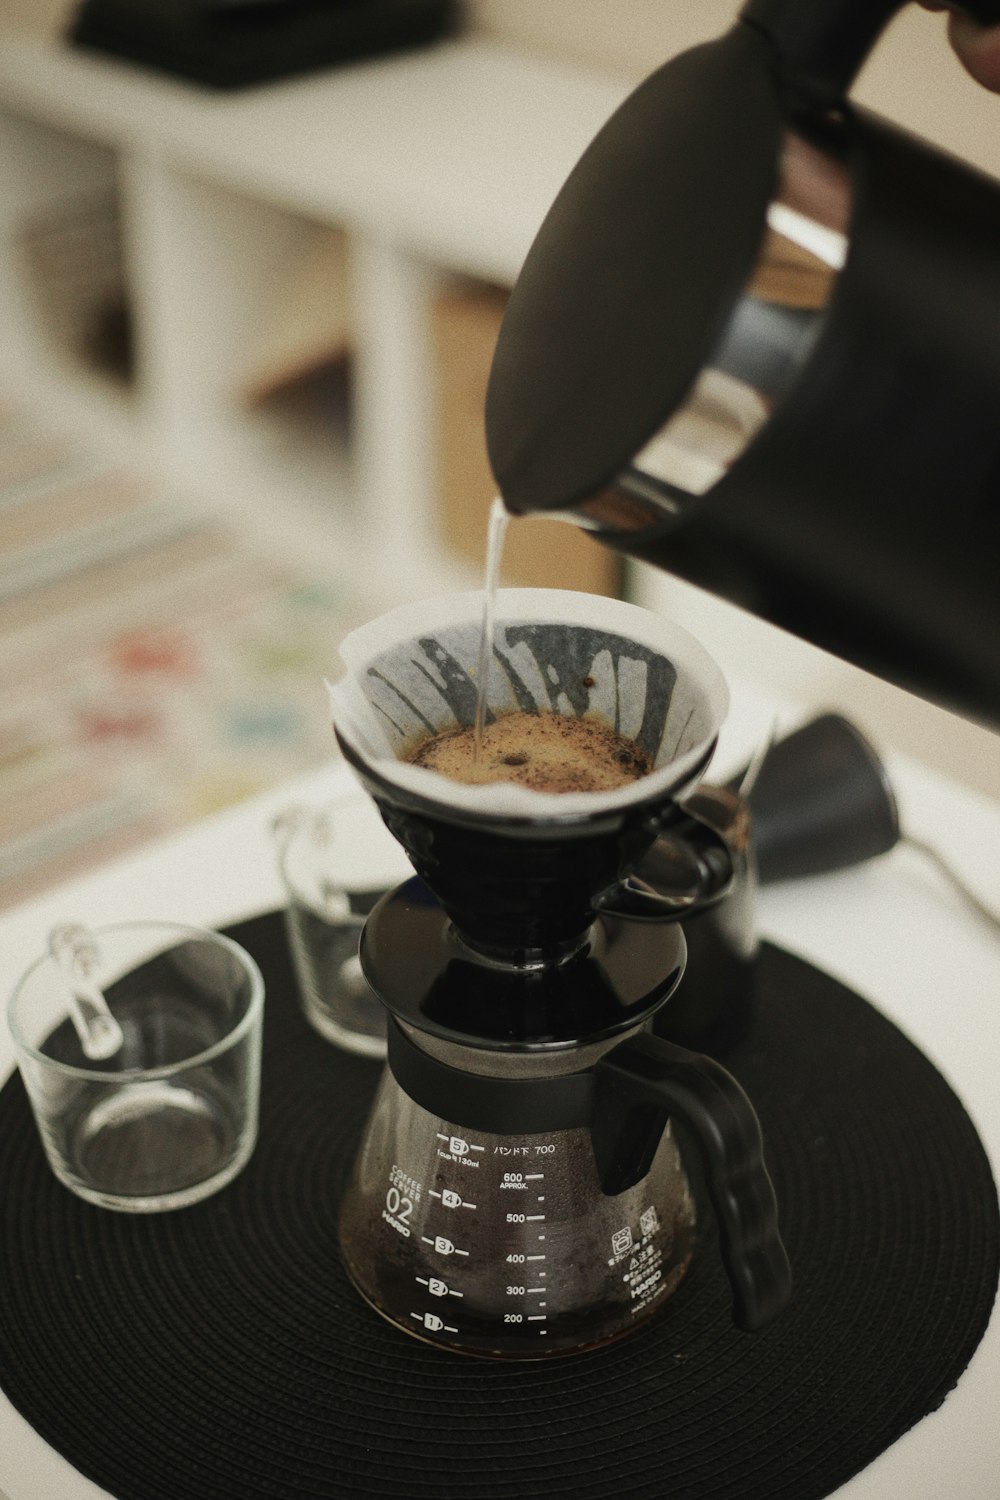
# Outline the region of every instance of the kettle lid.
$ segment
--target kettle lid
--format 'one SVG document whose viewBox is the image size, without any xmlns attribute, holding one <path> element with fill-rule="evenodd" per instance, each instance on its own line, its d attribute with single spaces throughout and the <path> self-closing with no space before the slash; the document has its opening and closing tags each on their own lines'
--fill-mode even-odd
<svg viewBox="0 0 1000 1500">
<path fill-rule="evenodd" d="M 686 52 L 654 72 L 612 115 L 575 167 L 541 226 L 512 293 L 498 338 L 486 400 L 486 439 L 492 471 L 508 509 L 516 513 L 566 509 L 611 483 L 684 398 L 723 330 L 756 260 L 777 178 L 783 123 L 776 57 L 767 38 L 750 25 L 738 24 L 721 38 Z"/>
</svg>

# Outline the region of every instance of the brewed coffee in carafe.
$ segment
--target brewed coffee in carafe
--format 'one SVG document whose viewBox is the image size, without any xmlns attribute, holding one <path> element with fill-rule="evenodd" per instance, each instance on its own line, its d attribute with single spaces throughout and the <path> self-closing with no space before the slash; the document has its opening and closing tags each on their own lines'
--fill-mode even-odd
<svg viewBox="0 0 1000 1500">
<path fill-rule="evenodd" d="M 626 1333 L 668 1304 L 696 1252 L 699 1225 L 674 1123 L 700 1151 L 739 1324 L 759 1328 L 783 1307 L 791 1284 L 755 1114 L 739 1086 L 715 1061 L 652 1036 L 649 1024 L 679 982 L 686 949 L 676 918 L 724 897 L 730 875 L 725 846 L 712 829 L 683 811 L 679 799 L 705 767 L 724 711 L 725 692 L 713 663 L 688 636 L 632 605 L 574 594 L 531 590 L 500 593 L 487 717 L 512 711 L 594 716 L 635 740 L 649 759 L 650 773 L 610 792 L 540 793 L 518 785 L 462 786 L 399 758 L 422 736 L 474 722 L 481 596 L 475 595 L 397 611 L 348 637 L 342 648 L 348 673 L 332 692 L 337 739 L 416 869 L 416 878 L 383 898 L 366 923 L 360 956 L 368 979 L 389 1010 L 389 1058 L 342 1205 L 340 1232 L 345 1265 L 359 1291 L 384 1317 L 424 1340 L 465 1352 L 504 1358 L 538 1358 L 590 1348 Z M 643 858 L 656 845 L 656 883 L 643 878 Z"/>
<path fill-rule="evenodd" d="M 694 1206 L 671 1126 L 665 1126 L 651 1164 L 637 1183 L 616 1193 L 603 1192 L 590 1126 L 583 1124 L 527 1131 L 487 1130 L 441 1117 L 414 1100 L 392 1071 L 386 1071 L 342 1214 L 343 1253 L 353 1280 L 373 1306 L 414 1332 L 471 1352 L 531 1359 L 595 1346 L 635 1326 L 676 1288 L 689 1264 L 694 1247 Z M 446 1045 L 449 1067 L 489 1065 L 492 1079 L 518 1076 L 524 1059 Z M 579 1071 L 579 1055 L 566 1054 L 562 1066 Z M 464 1120 L 488 1118 L 458 1110 Z"/>
</svg>

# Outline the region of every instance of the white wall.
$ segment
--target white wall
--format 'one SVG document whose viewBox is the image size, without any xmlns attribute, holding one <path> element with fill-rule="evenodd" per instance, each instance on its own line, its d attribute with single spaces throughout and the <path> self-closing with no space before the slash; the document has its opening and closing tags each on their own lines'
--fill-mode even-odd
<svg viewBox="0 0 1000 1500">
<path fill-rule="evenodd" d="M 719 34 L 731 24 L 741 8 L 742 0 L 583 0 L 465 0 L 471 25 L 483 32 L 637 80 L 675 53 Z M 969 80 L 946 43 L 944 16 L 908 4 L 883 36 L 860 77 L 853 96 L 861 103 L 1000 177 L 1000 103 Z"/>
<path fill-rule="evenodd" d="M 74 0 L 0 0 L 0 28 L 7 27 L 37 32 L 51 36 L 56 36 L 64 25 L 74 6 Z"/>
</svg>

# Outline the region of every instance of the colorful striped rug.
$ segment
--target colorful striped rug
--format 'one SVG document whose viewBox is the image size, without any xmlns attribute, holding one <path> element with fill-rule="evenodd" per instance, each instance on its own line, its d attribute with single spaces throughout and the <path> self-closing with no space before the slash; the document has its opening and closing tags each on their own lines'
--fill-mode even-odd
<svg viewBox="0 0 1000 1500">
<path fill-rule="evenodd" d="M 359 617 L 351 588 L 334 573 L 309 575 L 269 559 L 261 546 L 205 508 L 166 498 L 152 478 L 61 437 L 36 418 L 6 407 L 0 410 L 0 908 L 6 907 L 69 875 L 334 755 L 322 678 L 336 666 L 338 639 Z"/>
</svg>

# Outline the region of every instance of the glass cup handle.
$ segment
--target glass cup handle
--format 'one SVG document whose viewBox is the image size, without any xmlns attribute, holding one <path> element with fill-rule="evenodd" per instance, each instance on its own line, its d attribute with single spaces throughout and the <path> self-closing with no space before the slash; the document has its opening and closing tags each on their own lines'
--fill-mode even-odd
<svg viewBox="0 0 1000 1500">
<path fill-rule="evenodd" d="M 733 1290 L 735 1323 L 751 1332 L 770 1322 L 789 1301 L 792 1283 L 788 1257 L 779 1233 L 776 1197 L 764 1160 L 760 1125 L 752 1105 L 737 1081 L 714 1060 L 643 1032 L 613 1049 L 596 1065 L 592 1138 L 603 1192 L 617 1194 L 640 1179 L 648 1170 L 667 1119 L 671 1115 L 689 1128 L 701 1152 L 710 1197 L 720 1229 L 721 1254 Z"/>
<path fill-rule="evenodd" d="M 290 804 L 273 815 L 270 824 L 271 836 L 280 855 L 284 855 L 293 838 L 305 825 L 309 816 L 309 809 L 301 804 Z"/>
<path fill-rule="evenodd" d="M 67 923 L 54 927 L 49 935 L 49 952 L 59 968 L 65 983 L 68 1012 L 85 1056 L 91 1061 L 105 1061 L 116 1055 L 124 1045 L 124 1035 L 118 1022 L 112 1014 L 97 979 L 102 965 L 101 951 L 95 934 L 83 924 Z"/>
</svg>

